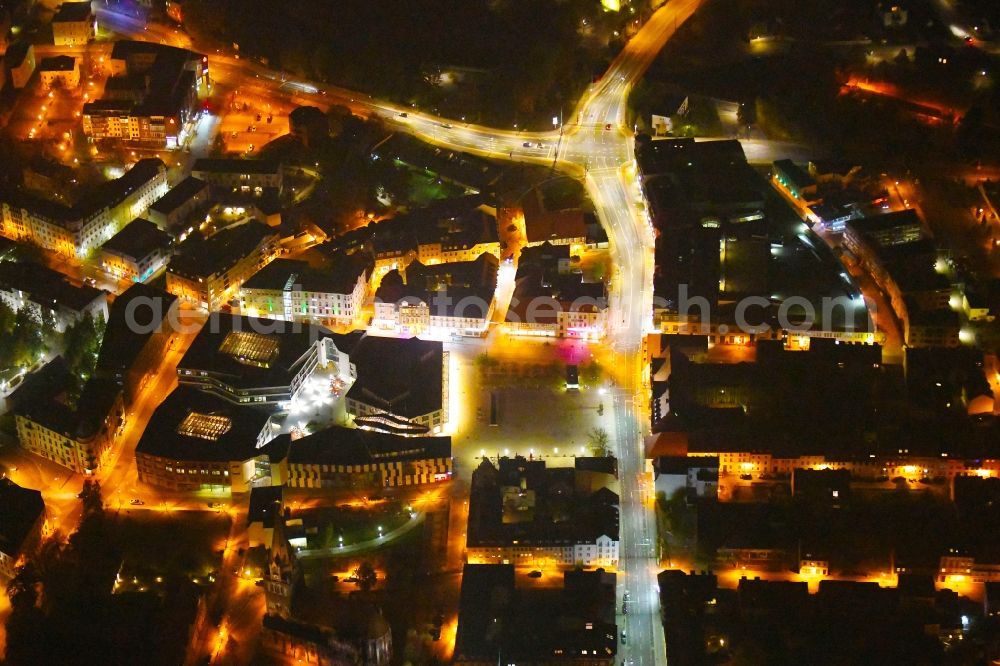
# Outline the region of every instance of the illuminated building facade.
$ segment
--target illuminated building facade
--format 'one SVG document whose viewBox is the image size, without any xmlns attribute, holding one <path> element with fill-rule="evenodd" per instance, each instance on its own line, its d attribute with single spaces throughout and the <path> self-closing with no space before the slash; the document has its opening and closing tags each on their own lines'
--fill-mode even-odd
<svg viewBox="0 0 1000 666">
<path fill-rule="evenodd" d="M 167 290 L 183 300 L 212 311 L 217 311 L 225 304 L 237 298 L 242 284 L 272 260 L 276 251 L 278 237 L 274 230 L 260 222 L 252 221 L 235 227 L 221 230 L 207 239 L 199 237 L 190 238 L 176 247 L 176 252 L 167 267 Z"/>
<path fill-rule="evenodd" d="M 122 176 L 88 192 L 72 206 L 66 206 L 18 189 L 11 189 L 0 194 L 0 234 L 15 240 L 29 242 L 62 255 L 84 257 L 110 239 L 132 220 L 143 215 L 150 205 L 168 191 L 165 163 L 158 159 L 142 159 Z"/>
</svg>

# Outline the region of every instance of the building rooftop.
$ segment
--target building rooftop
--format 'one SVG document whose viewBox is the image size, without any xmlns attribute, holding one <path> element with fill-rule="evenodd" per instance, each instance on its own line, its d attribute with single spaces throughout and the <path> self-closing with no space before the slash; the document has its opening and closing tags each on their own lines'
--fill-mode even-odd
<svg viewBox="0 0 1000 666">
<path fill-rule="evenodd" d="M 207 238 L 196 236 L 190 238 L 176 247 L 176 252 L 168 266 L 169 272 L 191 279 L 204 279 L 224 272 L 251 253 L 268 237 L 276 238 L 275 230 L 260 222 L 253 220 L 244 224 L 224 229 Z"/>
<path fill-rule="evenodd" d="M 10 45 L 4 55 L 5 65 L 11 69 L 15 69 L 19 67 L 23 64 L 29 53 L 33 53 L 33 48 L 31 43 L 26 41 L 17 41 Z"/>
<path fill-rule="evenodd" d="M 8 478 L 1 478 L 0 483 L 0 552 L 16 559 L 21 550 L 22 546 L 41 516 L 45 513 L 45 505 L 40 491 L 21 487 Z"/>
<path fill-rule="evenodd" d="M 131 369 L 151 336 L 162 328 L 170 311 L 177 301 L 176 296 L 142 283 L 135 283 L 115 299 L 109 309 L 109 316 L 95 369 L 95 375 L 105 376 L 121 381 L 126 373 Z"/>
<path fill-rule="evenodd" d="M 424 415 L 442 408 L 442 375 L 447 369 L 443 367 L 444 357 L 443 344 L 438 341 L 427 341 L 416 338 L 402 339 L 366 336 L 349 353 L 351 362 L 357 367 L 357 377 L 347 394 L 347 398 L 384 409 L 400 417 L 412 418 Z"/>
<path fill-rule="evenodd" d="M 144 158 L 137 162 L 119 178 L 102 183 L 81 195 L 74 205 L 68 206 L 54 202 L 21 189 L 11 188 L 0 194 L 0 199 L 32 211 L 49 219 L 54 223 L 66 226 L 78 223 L 104 209 L 118 205 L 140 187 L 146 184 L 160 173 L 165 173 L 167 167 L 159 158 Z"/>
<path fill-rule="evenodd" d="M 781 159 L 773 163 L 774 168 L 780 170 L 783 176 L 787 178 L 795 188 L 802 189 L 816 185 L 815 179 L 807 172 L 789 159 Z"/>
<path fill-rule="evenodd" d="M 601 535 L 617 540 L 619 535 L 619 497 L 612 491 L 603 487 L 593 492 L 576 492 L 575 487 L 576 468 L 547 468 L 544 461 L 530 461 L 518 458 L 501 458 L 499 468 L 485 458 L 473 474 L 469 511 L 468 542 L 470 546 L 498 546 L 515 542 L 527 544 L 572 544 L 582 542 L 592 542 Z"/>
<path fill-rule="evenodd" d="M 249 174 L 277 174 L 280 170 L 280 162 L 273 160 L 226 158 L 198 158 L 192 167 L 192 173 L 226 173 Z"/>
<path fill-rule="evenodd" d="M 234 387 L 253 388 L 287 386 L 300 369 L 305 357 L 316 340 L 326 337 L 342 338 L 319 326 L 217 313 L 213 313 L 178 364 L 179 377 L 208 373 Z"/>
<path fill-rule="evenodd" d="M 154 223 L 141 218 L 137 218 L 125 226 L 102 246 L 102 251 L 111 252 L 133 260 L 139 260 L 159 250 L 163 250 L 170 247 L 172 240 L 171 236 L 157 227 Z"/>
<path fill-rule="evenodd" d="M 261 522 L 264 527 L 271 527 L 278 512 L 277 504 L 282 504 L 283 500 L 284 486 L 258 486 L 251 488 L 248 507 L 247 521 L 248 525 L 255 522 Z"/>
<path fill-rule="evenodd" d="M 273 290 L 278 291 L 296 288 L 302 291 L 320 293 L 348 294 L 353 292 L 361 276 L 370 274 L 375 266 L 371 255 L 362 252 L 351 254 L 338 252 L 334 254 L 323 268 L 315 269 L 310 267 L 307 262 L 280 258 L 273 261 L 243 284 L 244 290 Z"/>
<path fill-rule="evenodd" d="M 582 654 L 593 655 L 584 659 L 587 664 L 613 663 L 617 651 L 618 631 L 615 622 L 615 575 L 596 571 L 566 571 L 562 588 L 520 589 L 515 586 L 514 566 L 466 564 L 463 570 L 455 651 L 456 659 L 466 663 L 541 663 L 576 662 Z"/>
<path fill-rule="evenodd" d="M 288 449 L 288 459 L 289 463 L 335 465 L 363 465 L 385 463 L 405 463 L 411 461 L 451 458 L 451 438 L 447 436 L 433 437 L 408 437 L 364 429 L 333 426 L 291 442 Z M 281 444 L 275 441 L 275 448 L 281 448 Z"/>
<path fill-rule="evenodd" d="M 208 184 L 201 180 L 192 176 L 188 176 L 172 188 L 164 195 L 151 205 L 150 209 L 165 215 L 168 215 L 207 188 Z"/>
<path fill-rule="evenodd" d="M 269 414 L 249 407 L 242 407 L 192 387 L 179 386 L 156 408 L 145 429 L 136 449 L 137 453 L 189 462 L 217 462 L 246 460 L 256 454 L 258 437 L 269 421 Z"/>
<path fill-rule="evenodd" d="M 70 22 L 79 22 L 89 20 L 93 18 L 92 4 L 89 0 L 85 2 L 62 2 L 53 18 L 53 23 Z"/>
<path fill-rule="evenodd" d="M 38 71 L 73 71 L 76 66 L 76 61 L 75 57 L 64 55 L 43 58 L 38 65 Z"/>
<path fill-rule="evenodd" d="M 77 286 L 72 284 L 60 273 L 40 264 L 26 262 L 0 261 L 0 289 L 14 289 L 25 293 L 31 301 L 50 308 L 65 308 L 73 312 L 81 312 L 98 299 L 106 295 L 104 291 L 87 285 Z"/>
</svg>

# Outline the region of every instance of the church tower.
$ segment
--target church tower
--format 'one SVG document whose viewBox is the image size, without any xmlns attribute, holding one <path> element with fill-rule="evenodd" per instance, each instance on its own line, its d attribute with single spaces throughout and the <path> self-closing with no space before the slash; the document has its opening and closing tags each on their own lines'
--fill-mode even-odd
<svg viewBox="0 0 1000 666">
<path fill-rule="evenodd" d="M 293 549 L 285 533 L 285 515 L 280 504 L 276 501 L 272 543 L 268 552 L 265 582 L 266 610 L 267 614 L 290 619 L 294 593 L 301 579 L 301 570 Z"/>
</svg>

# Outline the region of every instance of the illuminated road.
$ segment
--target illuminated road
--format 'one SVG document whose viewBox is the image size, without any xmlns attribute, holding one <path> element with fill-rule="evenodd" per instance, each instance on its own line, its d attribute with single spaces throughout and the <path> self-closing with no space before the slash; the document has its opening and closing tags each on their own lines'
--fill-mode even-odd
<svg viewBox="0 0 1000 666">
<path fill-rule="evenodd" d="M 377 116 L 427 142 L 488 157 L 552 165 L 582 180 L 609 237 L 615 270 L 610 284 L 609 343 L 626 377 L 614 394 L 617 451 L 621 484 L 621 556 L 619 570 L 620 603 L 628 592 L 628 615 L 619 615 L 619 622 L 627 634 L 627 644 L 619 647 L 622 662 L 636 666 L 653 666 L 666 661 L 655 576 L 658 568 L 652 503 L 646 501 L 649 488 L 642 445 L 645 417 L 640 379 L 642 335 L 652 322 L 653 233 L 642 205 L 633 156 L 633 142 L 630 130 L 624 126 L 628 93 L 676 30 L 699 6 L 702 0 L 671 0 L 653 14 L 612 63 L 607 73 L 587 91 L 563 127 L 541 133 L 494 129 L 437 117 L 403 106 L 377 101 L 363 94 L 311 82 L 289 80 L 255 63 L 209 51 L 213 79 L 228 86 L 286 102 L 327 106 L 340 103 L 363 117 Z M 182 36 L 165 31 L 152 35 L 144 25 L 137 37 L 187 46 Z M 115 20 L 115 29 L 127 34 L 140 28 L 102 11 L 102 19 Z"/>
</svg>

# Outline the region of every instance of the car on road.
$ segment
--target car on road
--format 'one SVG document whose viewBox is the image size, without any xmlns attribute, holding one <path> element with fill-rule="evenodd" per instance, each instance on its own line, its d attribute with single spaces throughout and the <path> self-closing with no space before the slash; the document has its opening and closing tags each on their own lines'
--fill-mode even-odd
<svg viewBox="0 0 1000 666">
<path fill-rule="evenodd" d="M 537 570 L 535 570 L 530 572 L 526 575 L 530 578 L 541 578 L 542 576 L 542 572 Z"/>
<path fill-rule="evenodd" d="M 406 112 L 400 112 L 398 115 L 399 118 L 408 118 L 408 113 Z"/>
<path fill-rule="evenodd" d="M 605 126 L 605 130 L 611 130 L 612 128 L 612 124 L 610 123 L 606 123 Z"/>
<path fill-rule="evenodd" d="M 521 145 L 526 148 L 532 148 L 533 146 L 534 145 L 530 142 L 525 142 Z"/>
<path fill-rule="evenodd" d="M 453 125 L 449 123 L 441 123 L 440 125 L 442 128 L 449 129 L 453 128 Z"/>
<path fill-rule="evenodd" d="M 626 631 L 623 629 L 621 632 L 620 640 L 623 645 L 626 644 Z"/>
<path fill-rule="evenodd" d="M 144 505 L 145 503 L 144 501 L 138 498 L 134 498 L 129 501 L 130 506 L 131 505 L 136 506 Z"/>
<path fill-rule="evenodd" d="M 223 504 L 218 502 L 212 502 L 208 504 L 209 508 L 214 509 L 219 509 L 223 508 Z"/>
</svg>

